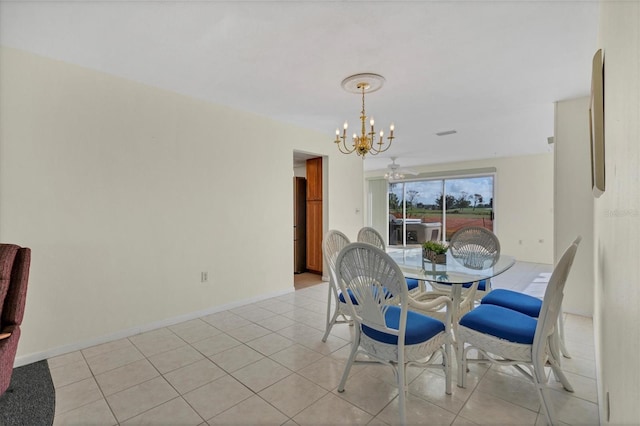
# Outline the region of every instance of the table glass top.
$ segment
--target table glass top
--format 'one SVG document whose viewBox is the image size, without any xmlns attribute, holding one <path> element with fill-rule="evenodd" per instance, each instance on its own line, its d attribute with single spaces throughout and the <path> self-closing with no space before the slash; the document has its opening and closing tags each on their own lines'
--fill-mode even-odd
<svg viewBox="0 0 640 426">
<path fill-rule="evenodd" d="M 396 261 L 405 276 L 404 277 L 436 282 L 454 284 L 462 284 L 487 279 L 498 275 L 512 267 L 515 263 L 515 258 L 511 256 L 501 254 L 495 264 L 484 269 L 476 269 L 465 266 L 462 261 L 452 256 L 448 251 L 446 257 L 447 259 L 446 264 L 438 264 L 432 263 L 422 257 L 422 249 L 419 247 L 389 247 L 386 252 Z"/>
</svg>

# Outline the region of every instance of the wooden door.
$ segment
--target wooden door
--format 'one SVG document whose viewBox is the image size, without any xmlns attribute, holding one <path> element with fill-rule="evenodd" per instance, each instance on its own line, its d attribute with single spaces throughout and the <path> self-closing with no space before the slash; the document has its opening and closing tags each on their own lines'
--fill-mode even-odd
<svg viewBox="0 0 640 426">
<path fill-rule="evenodd" d="M 321 246 L 322 242 L 322 201 L 307 201 L 307 254 L 306 252 L 307 269 L 311 272 L 322 274 L 322 250 Z"/>
<path fill-rule="evenodd" d="M 322 157 L 312 158 L 314 159 L 307 160 L 306 172 L 307 178 L 307 200 L 322 201 Z"/>
<path fill-rule="evenodd" d="M 323 220 L 322 215 L 323 206 L 322 193 L 322 157 L 307 160 L 307 200 L 306 204 L 307 218 L 306 248 L 307 270 L 315 273 L 322 274 L 323 267 L 322 248 L 322 243 L 323 231 L 322 224 Z"/>
</svg>

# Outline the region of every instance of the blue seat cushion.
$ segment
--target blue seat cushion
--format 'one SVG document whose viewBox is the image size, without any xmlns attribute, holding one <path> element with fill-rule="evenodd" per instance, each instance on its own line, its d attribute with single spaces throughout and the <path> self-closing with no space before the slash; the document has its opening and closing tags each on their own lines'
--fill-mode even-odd
<svg viewBox="0 0 640 426">
<path fill-rule="evenodd" d="M 510 290 L 502 289 L 496 289 L 487 294 L 481 301 L 482 304 L 487 304 L 496 305 L 517 311 L 536 318 L 538 317 L 542 306 L 542 300 L 532 296 Z"/>
<path fill-rule="evenodd" d="M 522 313 L 496 305 L 485 304 L 481 304 L 462 317 L 459 323 L 460 325 L 479 332 L 497 337 L 515 343 L 532 344 L 537 324 L 537 319 Z"/>
<path fill-rule="evenodd" d="M 445 331 L 445 325 L 440 321 L 435 319 L 413 311 L 408 311 L 405 338 L 405 345 L 412 345 L 421 343 L 430 339 L 439 333 Z M 362 332 L 371 338 L 378 341 L 389 344 L 397 344 L 398 340 L 397 336 L 379 331 L 362 324 Z M 401 310 L 400 306 L 390 306 L 385 314 L 385 322 L 388 328 L 394 329 L 398 330 Z"/>
<path fill-rule="evenodd" d="M 480 280 L 478 284 L 478 288 L 476 288 L 480 291 L 486 291 L 487 287 L 487 280 Z M 472 286 L 473 283 L 466 283 L 462 285 L 464 288 L 468 288 Z"/>
<path fill-rule="evenodd" d="M 411 278 L 406 278 L 407 286 L 409 291 L 410 291 L 418 287 L 419 285 L 419 280 Z"/>
<path fill-rule="evenodd" d="M 358 303 L 353 293 L 349 288 L 347 291 L 351 299 L 353 305 L 358 305 Z M 346 303 L 346 300 L 343 293 L 341 292 L 340 291 L 339 298 L 340 302 L 342 303 Z"/>
<path fill-rule="evenodd" d="M 480 280 L 478 284 L 478 290 L 482 291 L 486 291 L 487 287 L 487 280 Z M 462 284 L 463 288 L 469 288 L 472 286 L 473 282 L 469 282 L 469 283 Z M 448 285 L 450 286 L 452 284 L 446 283 L 437 283 L 440 285 Z"/>
</svg>

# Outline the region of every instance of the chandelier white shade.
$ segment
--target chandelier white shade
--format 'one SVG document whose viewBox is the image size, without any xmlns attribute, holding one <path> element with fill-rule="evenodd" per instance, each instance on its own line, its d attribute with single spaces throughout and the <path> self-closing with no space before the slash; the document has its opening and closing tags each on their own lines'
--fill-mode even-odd
<svg viewBox="0 0 640 426">
<path fill-rule="evenodd" d="M 396 162 L 397 157 L 391 157 L 392 163 L 388 164 L 387 169 L 388 167 L 388 172 L 384 176 L 389 182 L 393 182 L 403 180 L 405 179 L 407 175 L 418 175 L 418 172 L 410 169 L 402 168 Z"/>
<path fill-rule="evenodd" d="M 384 177 L 390 182 L 392 182 L 404 179 L 405 175 L 397 171 L 392 171 L 385 173 Z"/>
<path fill-rule="evenodd" d="M 341 134 L 340 129 L 336 129 L 336 137 L 334 141 L 340 151 L 345 154 L 350 154 L 355 152 L 364 159 L 366 154 L 376 155 L 389 149 L 394 138 L 394 133 L 395 127 L 393 123 L 390 126 L 390 131 L 385 142 L 384 131 L 380 130 L 378 142 L 376 142 L 375 120 L 372 116 L 368 123 L 370 127 L 368 131 L 366 123 L 367 117 L 365 111 L 365 94 L 379 90 L 385 82 L 385 78 L 377 74 L 365 73 L 358 74 L 345 78 L 342 82 L 343 89 L 352 93 L 357 93 L 362 95 L 362 108 L 360 117 L 361 123 L 361 131 L 360 135 L 354 132 L 352 138 L 352 144 L 347 146 L 347 136 L 348 122 L 345 121 Z"/>
</svg>

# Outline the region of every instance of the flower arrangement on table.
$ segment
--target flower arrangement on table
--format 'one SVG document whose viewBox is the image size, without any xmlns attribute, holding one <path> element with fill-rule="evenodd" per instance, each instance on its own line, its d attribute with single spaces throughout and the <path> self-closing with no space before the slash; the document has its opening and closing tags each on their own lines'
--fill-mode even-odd
<svg viewBox="0 0 640 426">
<path fill-rule="evenodd" d="M 437 241 L 427 241 L 422 244 L 423 258 L 433 263 L 440 264 L 446 263 L 446 253 L 448 249 L 448 244 Z"/>
</svg>

